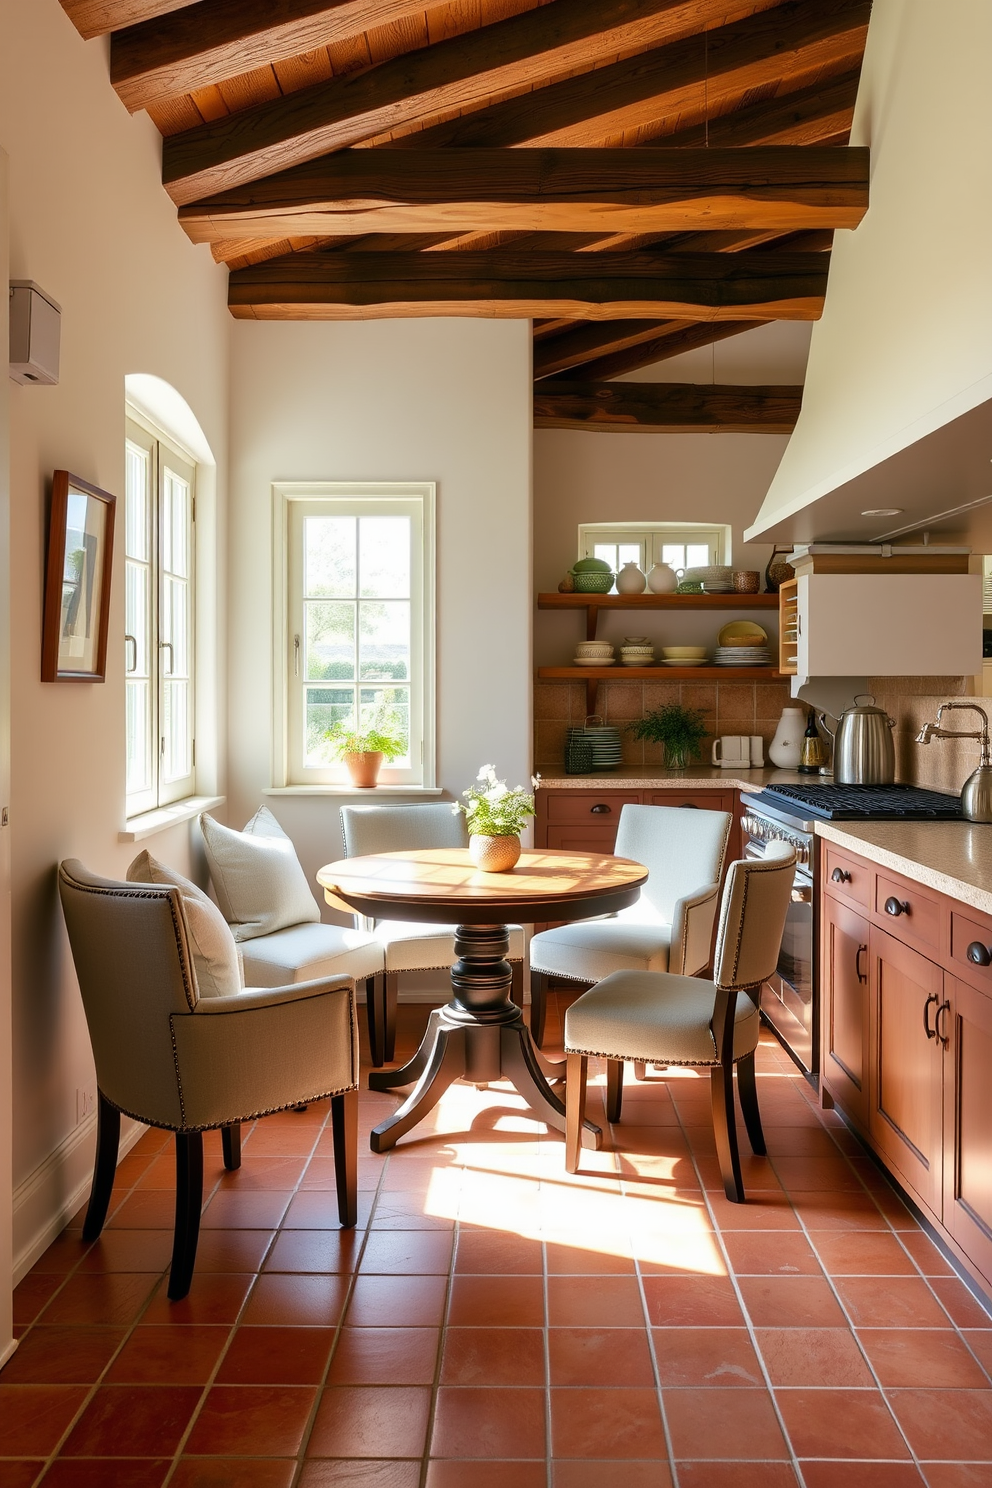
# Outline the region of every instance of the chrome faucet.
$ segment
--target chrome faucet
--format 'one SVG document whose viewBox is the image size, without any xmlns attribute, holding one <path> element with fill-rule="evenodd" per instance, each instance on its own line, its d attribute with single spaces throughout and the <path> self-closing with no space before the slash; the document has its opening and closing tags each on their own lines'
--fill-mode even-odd
<svg viewBox="0 0 992 1488">
<path fill-rule="evenodd" d="M 961 792 L 962 815 L 968 820 L 985 823 L 992 823 L 992 756 L 990 752 L 989 721 L 986 711 L 976 704 L 949 702 L 940 705 L 935 723 L 925 723 L 914 740 L 919 744 L 927 744 L 933 739 L 971 738 L 980 741 L 981 751 L 979 765 L 965 783 Z M 942 715 L 949 709 L 976 712 L 982 719 L 982 729 L 973 731 L 957 731 L 942 727 Z"/>
</svg>

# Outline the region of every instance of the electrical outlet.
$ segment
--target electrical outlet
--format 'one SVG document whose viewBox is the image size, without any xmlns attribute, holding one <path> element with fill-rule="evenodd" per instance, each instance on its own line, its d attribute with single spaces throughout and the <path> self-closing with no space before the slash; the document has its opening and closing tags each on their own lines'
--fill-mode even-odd
<svg viewBox="0 0 992 1488">
<path fill-rule="evenodd" d="M 94 1087 L 77 1088 L 76 1095 L 76 1122 L 77 1126 L 94 1113 L 96 1104 L 96 1093 Z"/>
</svg>

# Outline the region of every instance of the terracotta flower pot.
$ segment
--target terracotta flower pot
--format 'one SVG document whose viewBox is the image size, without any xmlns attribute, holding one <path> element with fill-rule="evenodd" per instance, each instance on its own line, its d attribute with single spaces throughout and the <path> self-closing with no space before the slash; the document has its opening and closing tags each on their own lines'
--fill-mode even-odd
<svg viewBox="0 0 992 1488">
<path fill-rule="evenodd" d="M 514 866 L 520 857 L 521 847 L 519 836 L 492 836 L 477 834 L 471 834 L 469 842 L 469 852 L 474 865 L 484 872 L 498 872 L 507 871 Z"/>
<path fill-rule="evenodd" d="M 356 788 L 372 788 L 376 786 L 379 771 L 384 757 L 381 752 L 359 752 L 357 753 L 344 753 L 343 758 L 351 777 L 352 783 Z"/>
</svg>

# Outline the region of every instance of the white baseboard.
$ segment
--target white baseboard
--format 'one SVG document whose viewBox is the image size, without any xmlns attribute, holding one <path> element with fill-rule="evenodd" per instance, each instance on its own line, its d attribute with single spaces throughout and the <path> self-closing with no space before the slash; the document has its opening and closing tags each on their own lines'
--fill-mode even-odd
<svg viewBox="0 0 992 1488">
<path fill-rule="evenodd" d="M 78 1125 L 32 1173 L 15 1187 L 13 1195 L 13 1285 L 18 1284 L 62 1230 L 88 1194 L 92 1179 L 97 1118 L 95 1112 Z M 125 1157 L 147 1127 L 125 1117 L 121 1122 L 120 1158 Z"/>
<path fill-rule="evenodd" d="M 9 1343 L 0 1353 L 0 1370 L 11 1357 L 14 1353 L 18 1345 L 18 1340 L 13 1338 Z"/>
</svg>

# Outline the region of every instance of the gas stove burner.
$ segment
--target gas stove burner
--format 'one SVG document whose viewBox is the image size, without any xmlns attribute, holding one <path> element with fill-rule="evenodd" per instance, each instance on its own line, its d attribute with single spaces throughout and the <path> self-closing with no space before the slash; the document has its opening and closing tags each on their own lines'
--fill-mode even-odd
<svg viewBox="0 0 992 1488">
<path fill-rule="evenodd" d="M 816 818 L 826 820 L 883 820 L 892 818 L 910 820 L 961 820 L 960 797 L 906 785 L 870 786 L 824 785 L 814 786 L 771 785 L 760 794 L 770 804 L 798 806 Z"/>
</svg>

